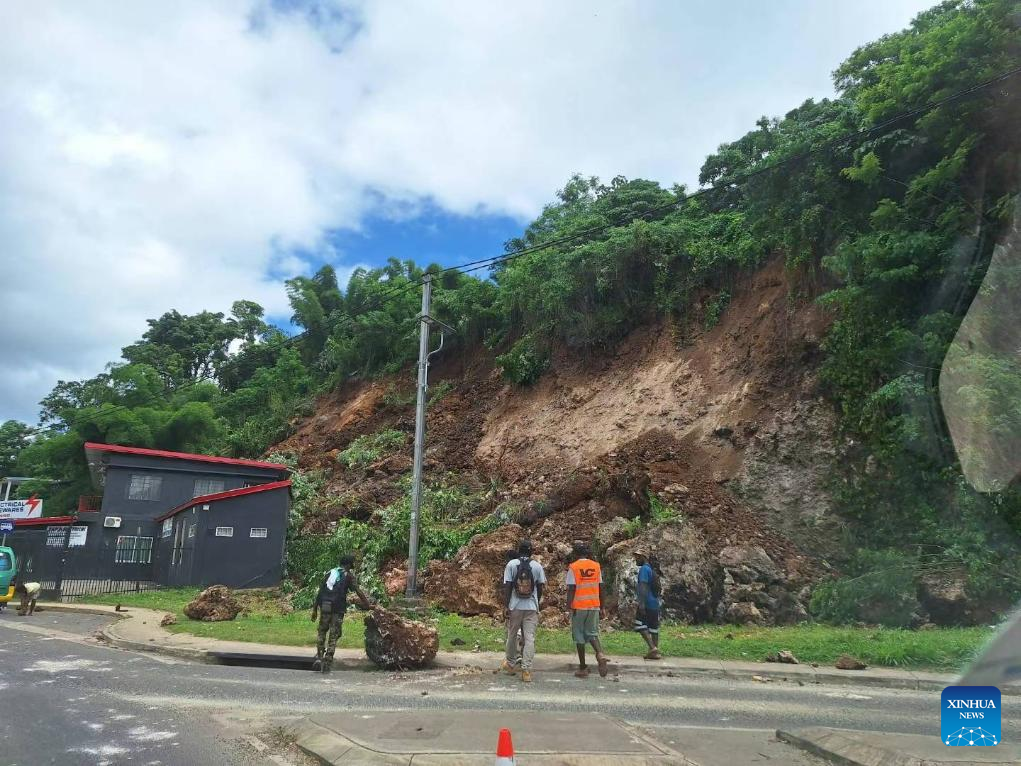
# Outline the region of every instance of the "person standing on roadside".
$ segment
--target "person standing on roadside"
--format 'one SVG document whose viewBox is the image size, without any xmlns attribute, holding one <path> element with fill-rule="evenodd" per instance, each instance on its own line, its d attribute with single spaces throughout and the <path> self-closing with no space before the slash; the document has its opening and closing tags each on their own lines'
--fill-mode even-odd
<svg viewBox="0 0 1021 766">
<path fill-rule="evenodd" d="M 311 618 L 314 623 L 318 618 L 317 645 L 316 659 L 313 664 L 313 670 L 329 673 L 332 666 L 337 642 L 342 633 L 343 621 L 347 607 L 347 596 L 350 591 L 357 593 L 362 605 L 367 610 L 372 608 L 368 598 L 359 587 L 353 572 L 354 558 L 350 554 L 340 557 L 339 566 L 329 571 L 321 584 L 312 608 Z"/>
<path fill-rule="evenodd" d="M 649 560 L 647 553 L 641 549 L 636 549 L 633 555 L 638 566 L 637 581 L 637 607 L 633 629 L 640 634 L 647 644 L 649 652 L 644 657 L 648 660 L 663 659 L 658 647 L 661 602 L 659 596 L 660 592 L 659 577 Z"/>
<path fill-rule="evenodd" d="M 531 558 L 533 550 L 531 540 L 520 540 L 515 559 L 507 562 L 504 574 L 504 601 L 506 609 L 507 638 L 505 658 L 500 669 L 509 674 L 515 674 L 520 666 L 522 682 L 532 682 L 532 668 L 535 651 L 535 639 L 539 618 L 539 610 L 546 579 L 544 570 L 540 563 Z M 523 643 L 519 645 L 519 633 L 523 638 Z"/>
<path fill-rule="evenodd" d="M 572 548 L 573 561 L 569 566 L 565 581 L 567 588 L 567 601 L 571 616 L 572 635 L 576 645 L 580 668 L 574 673 L 577 678 L 586 678 L 589 674 L 586 662 L 586 644 L 590 644 L 595 652 L 600 676 L 605 677 L 608 672 L 608 660 L 603 651 L 599 637 L 599 622 L 604 600 L 604 589 L 600 564 L 591 558 L 591 552 L 588 544 L 583 541 L 574 541 Z"/>
</svg>

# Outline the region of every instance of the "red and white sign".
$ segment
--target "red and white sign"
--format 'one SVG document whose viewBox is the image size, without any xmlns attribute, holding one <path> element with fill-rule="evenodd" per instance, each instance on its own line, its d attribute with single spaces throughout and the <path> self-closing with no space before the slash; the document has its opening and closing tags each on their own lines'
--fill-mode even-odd
<svg viewBox="0 0 1021 766">
<path fill-rule="evenodd" d="M 43 501 L 34 495 L 31 498 L 22 500 L 12 500 L 0 501 L 0 519 L 19 519 L 40 518 L 42 515 Z"/>
</svg>

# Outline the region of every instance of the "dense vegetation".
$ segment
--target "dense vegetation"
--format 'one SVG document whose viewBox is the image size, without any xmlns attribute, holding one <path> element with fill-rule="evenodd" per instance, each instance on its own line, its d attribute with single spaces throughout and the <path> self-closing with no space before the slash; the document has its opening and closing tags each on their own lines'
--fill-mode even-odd
<svg viewBox="0 0 1021 766">
<path fill-rule="evenodd" d="M 447 270 L 435 280 L 436 315 L 459 330 L 457 341 L 467 351 L 481 342 L 499 352 L 498 361 L 508 379 L 523 385 L 540 378 L 558 348 L 593 350 L 611 345 L 638 324 L 668 314 L 695 329 L 711 327 L 725 310 L 735 277 L 779 252 L 835 316 L 825 343 L 822 382 L 856 445 L 836 483 L 840 511 L 852 522 L 848 545 L 851 580 L 833 585 L 815 601 L 830 619 L 857 619 L 854 604 L 870 597 L 889 572 L 964 570 L 973 594 L 1003 603 L 1021 593 L 1015 560 L 1021 524 L 1021 493 L 1016 484 L 981 493 L 967 482 L 948 436 L 938 394 L 938 370 L 1017 207 L 1021 78 L 1014 77 L 934 108 L 922 108 L 1009 70 L 1020 61 L 1014 0 L 952 0 L 919 15 L 910 28 L 857 49 L 835 73 L 838 98 L 806 102 L 779 119 L 760 119 L 753 130 L 707 158 L 699 178 L 706 190 L 691 195 L 650 181 L 573 177 L 508 250 L 487 280 Z M 26 488 L 51 497 L 50 508 L 66 508 L 88 482 L 80 444 L 87 440 L 257 456 L 286 434 L 291 417 L 309 409 L 312 396 L 350 377 L 395 372 L 417 353 L 418 280 L 439 268 L 393 259 L 383 268 L 357 271 L 342 289 L 331 266 L 287 282 L 294 322 L 305 331 L 293 340 L 264 323 L 260 306 L 240 300 L 230 314 L 164 315 L 105 372 L 88 381 L 60 383 L 42 403 L 42 436 L 10 422 L 0 432 L 0 460 L 23 474 L 62 480 L 62 484 Z M 1021 390 L 1019 359 L 989 354 L 976 360 L 991 382 L 974 397 Z M 1015 435 L 1021 427 L 1021 405 L 1004 395 L 979 426 Z M 341 457 L 357 466 L 361 450 L 389 450 L 388 444 L 361 444 Z"/>
</svg>

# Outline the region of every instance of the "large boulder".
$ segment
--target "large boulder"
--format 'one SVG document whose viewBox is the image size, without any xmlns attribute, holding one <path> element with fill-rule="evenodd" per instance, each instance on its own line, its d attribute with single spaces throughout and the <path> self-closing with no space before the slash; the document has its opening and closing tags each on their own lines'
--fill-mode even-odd
<svg viewBox="0 0 1021 766">
<path fill-rule="evenodd" d="M 370 660 L 380 668 L 392 670 L 404 670 L 422 668 L 432 662 L 438 650 L 438 634 L 437 629 L 424 623 L 403 618 L 392 611 L 376 606 L 364 617 L 365 633 L 365 651 Z"/>
<path fill-rule="evenodd" d="M 436 561 L 430 562 L 424 584 L 424 596 L 430 603 L 447 611 L 465 615 L 497 615 L 503 612 L 501 585 L 508 552 L 516 549 L 519 542 L 524 535 L 522 528 L 515 524 L 510 524 L 492 532 L 476 536 L 449 561 Z"/>
<path fill-rule="evenodd" d="M 210 622 L 234 620 L 242 608 L 230 589 L 221 585 L 215 585 L 207 588 L 201 592 L 197 598 L 187 604 L 184 608 L 185 615 L 191 619 Z"/>
<path fill-rule="evenodd" d="M 618 613 L 626 622 L 635 609 L 637 574 L 633 554 L 636 549 L 647 550 L 659 563 L 663 609 L 666 615 L 692 623 L 711 619 L 720 596 L 721 577 L 719 567 L 698 530 L 685 520 L 677 520 L 646 528 L 638 537 L 614 545 L 606 551 L 605 560 L 610 571 L 610 597 L 616 602 Z"/>
<path fill-rule="evenodd" d="M 783 571 L 772 559 L 762 547 L 754 545 L 729 546 L 722 549 L 719 554 L 718 559 L 725 572 L 737 583 L 749 584 L 758 582 L 767 584 L 784 581 Z"/>
<path fill-rule="evenodd" d="M 795 593 L 784 571 L 761 546 L 751 545 L 724 547 L 716 557 L 722 572 L 722 597 L 716 609 L 716 619 L 721 622 L 737 624 L 792 624 L 809 619 L 805 603 L 806 594 L 800 590 Z"/>
</svg>

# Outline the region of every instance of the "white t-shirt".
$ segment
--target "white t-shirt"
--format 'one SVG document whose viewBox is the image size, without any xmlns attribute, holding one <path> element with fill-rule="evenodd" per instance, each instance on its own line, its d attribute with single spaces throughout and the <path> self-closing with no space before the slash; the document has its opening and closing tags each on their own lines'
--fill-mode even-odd
<svg viewBox="0 0 1021 766">
<path fill-rule="evenodd" d="M 40 584 L 37 582 L 28 582 L 24 584 L 27 595 L 29 599 L 37 598 L 41 588 Z"/>
<path fill-rule="evenodd" d="M 519 568 L 520 558 L 514 558 L 506 564 L 504 575 L 504 583 L 512 586 L 511 590 L 510 609 L 515 610 L 527 610 L 538 611 L 539 607 L 538 598 L 538 587 L 534 588 L 532 596 L 528 597 L 520 597 L 515 591 L 513 584 Z M 537 586 L 547 582 L 543 567 L 534 559 L 529 560 L 532 571 L 534 583 Z"/>
</svg>

